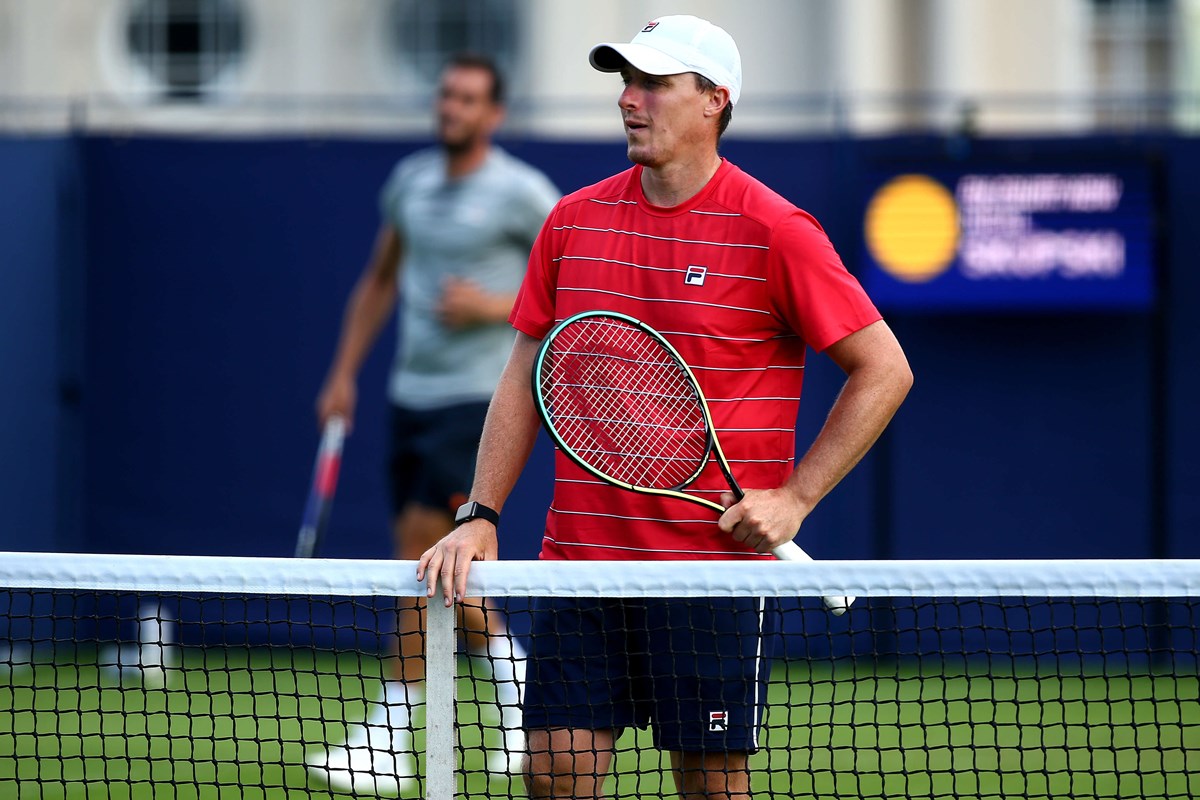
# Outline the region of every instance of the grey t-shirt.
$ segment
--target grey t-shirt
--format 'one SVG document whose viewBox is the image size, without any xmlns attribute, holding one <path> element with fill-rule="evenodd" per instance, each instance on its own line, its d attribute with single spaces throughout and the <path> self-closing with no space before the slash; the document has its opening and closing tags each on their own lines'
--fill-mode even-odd
<svg viewBox="0 0 1200 800">
<path fill-rule="evenodd" d="M 488 292 L 515 292 L 520 286 L 532 246 L 559 193 L 545 175 L 494 146 L 483 165 L 468 176 L 452 179 L 446 175 L 446 156 L 439 147 L 420 151 L 398 162 L 380 194 L 383 218 L 395 227 L 402 241 L 399 340 L 389 385 L 390 401 L 413 410 L 436 408 L 463 402 L 486 401 L 491 397 L 515 339 L 515 331 L 505 322 L 454 330 L 441 325 L 436 312 L 444 281 L 450 276 L 470 278 Z"/>
</svg>

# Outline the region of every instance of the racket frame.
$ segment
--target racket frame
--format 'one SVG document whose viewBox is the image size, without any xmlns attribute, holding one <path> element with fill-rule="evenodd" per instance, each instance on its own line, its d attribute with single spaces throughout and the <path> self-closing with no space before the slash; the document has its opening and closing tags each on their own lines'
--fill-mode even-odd
<svg viewBox="0 0 1200 800">
<path fill-rule="evenodd" d="M 342 416 L 335 415 L 328 418 L 323 428 L 314 465 L 303 517 L 297 536 L 294 558 L 310 558 L 314 556 L 322 543 L 329 519 L 337 483 L 347 424 Z"/>
<path fill-rule="evenodd" d="M 727 509 L 719 503 L 682 491 L 698 478 L 711 459 L 715 460 L 737 502 L 744 498 L 744 492 L 736 480 L 716 434 L 707 400 L 694 373 L 686 361 L 664 336 L 647 324 L 631 316 L 614 311 L 592 310 L 575 314 L 556 324 L 544 338 L 536 354 L 531 375 L 532 391 L 537 412 L 552 440 L 562 453 L 587 472 L 610 484 L 636 493 L 676 498 L 700 505 L 722 514 Z M 542 373 L 553 343 L 560 333 L 572 324 L 591 318 L 608 318 L 625 322 L 644 333 L 661 346 L 684 374 L 697 400 L 704 424 L 708 445 L 704 455 L 691 475 L 673 487 L 665 488 L 638 486 L 610 475 L 578 455 L 558 434 L 551 411 L 547 407 L 542 389 Z M 773 549 L 772 554 L 781 561 L 813 561 L 812 557 L 792 540 Z M 856 599 L 852 596 L 827 596 L 822 598 L 824 605 L 836 616 L 842 615 Z"/>
</svg>

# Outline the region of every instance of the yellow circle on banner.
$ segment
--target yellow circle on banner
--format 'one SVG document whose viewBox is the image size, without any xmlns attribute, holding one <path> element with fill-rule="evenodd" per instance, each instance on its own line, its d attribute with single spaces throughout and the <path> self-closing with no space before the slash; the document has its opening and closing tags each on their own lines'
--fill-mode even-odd
<svg viewBox="0 0 1200 800">
<path fill-rule="evenodd" d="M 925 175 L 907 174 L 890 180 L 876 192 L 867 207 L 864 223 L 866 243 L 871 254 L 881 268 L 899 280 L 916 283 L 928 281 L 945 272 L 953 262 L 959 241 L 958 209 L 953 196 L 947 188 L 937 181 Z"/>
</svg>

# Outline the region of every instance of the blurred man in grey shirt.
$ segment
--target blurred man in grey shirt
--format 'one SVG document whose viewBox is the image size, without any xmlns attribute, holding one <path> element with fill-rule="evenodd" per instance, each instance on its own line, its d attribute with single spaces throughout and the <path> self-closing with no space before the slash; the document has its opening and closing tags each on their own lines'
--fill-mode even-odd
<svg viewBox="0 0 1200 800">
<path fill-rule="evenodd" d="M 413 154 L 397 164 L 381 192 L 382 221 L 371 258 L 349 298 L 334 359 L 316 405 L 320 423 L 337 414 L 353 424 L 360 367 L 399 302 L 399 340 L 388 389 L 392 410 L 390 474 L 396 559 L 416 560 L 460 521 L 479 514 L 465 507 L 485 412 L 516 335 L 507 321 L 533 242 L 560 193 L 544 175 L 491 143 L 504 115 L 503 79 L 490 59 L 464 54 L 451 60 L 443 71 L 436 106 L 439 145 Z M 397 651 L 381 700 L 371 705 L 365 723 L 350 726 L 346 741 L 308 755 L 309 772 L 336 789 L 371 794 L 395 794 L 414 786 L 417 767 L 411 739 L 410 711 L 424 699 L 423 604 L 400 607 L 397 622 Z M 489 772 L 517 772 L 525 749 L 519 706 L 525 653 L 505 631 L 501 615 L 475 603 L 462 606 L 462 625 L 470 652 L 487 655 L 496 683 L 505 740 L 488 754 Z"/>
</svg>

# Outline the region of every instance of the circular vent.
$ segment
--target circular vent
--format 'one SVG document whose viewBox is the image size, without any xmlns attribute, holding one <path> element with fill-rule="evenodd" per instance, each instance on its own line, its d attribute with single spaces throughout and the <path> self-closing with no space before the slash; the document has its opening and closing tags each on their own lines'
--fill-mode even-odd
<svg viewBox="0 0 1200 800">
<path fill-rule="evenodd" d="M 396 0 L 391 6 L 389 28 L 401 59 L 428 85 L 435 85 L 448 58 L 463 51 L 490 56 L 506 75 L 511 75 L 516 59 L 518 44 L 518 14 L 516 0 Z"/>
<path fill-rule="evenodd" d="M 131 9 L 126 28 L 126 39 L 131 55 L 168 97 L 186 100 L 202 99 L 243 59 L 247 40 L 245 11 L 241 0 L 139 0 Z"/>
</svg>

